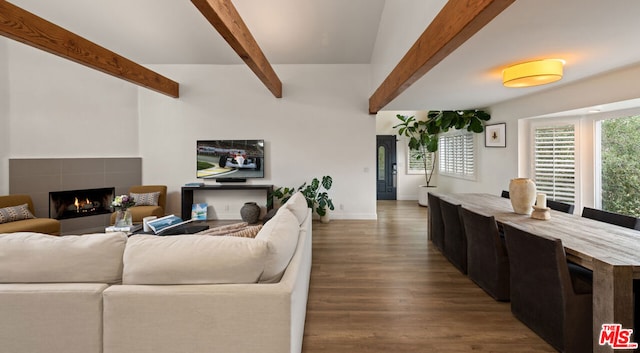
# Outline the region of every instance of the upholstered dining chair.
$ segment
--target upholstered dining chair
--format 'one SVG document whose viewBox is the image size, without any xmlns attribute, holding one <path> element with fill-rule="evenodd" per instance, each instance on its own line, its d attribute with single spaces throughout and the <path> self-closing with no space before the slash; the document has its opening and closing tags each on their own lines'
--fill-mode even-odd
<svg viewBox="0 0 640 353">
<path fill-rule="evenodd" d="M 505 238 L 510 264 L 510 282 L 511 310 L 514 316 L 521 321 L 557 350 L 567 353 L 574 353 L 592 352 L 593 343 L 592 322 L 592 284 L 570 271 L 561 240 L 532 234 L 511 223 L 504 223 Z"/>
<path fill-rule="evenodd" d="M 463 207 L 461 211 L 467 242 L 467 271 L 468 277 L 495 299 L 499 301 L 509 301 L 510 297 L 509 270 L 509 260 L 504 240 L 499 234 L 498 227 L 494 217 L 477 213 Z"/>
<path fill-rule="evenodd" d="M 582 217 L 583 217 L 607 223 L 624 227 L 637 230 L 640 230 L 640 219 L 635 217 L 607 211 L 586 207 L 583 208 Z"/>
<path fill-rule="evenodd" d="M 461 215 L 461 205 L 452 203 L 447 201 L 442 197 L 440 200 L 440 205 L 444 227 L 444 254 L 450 262 L 464 274 L 467 274 L 467 244 L 465 232 Z"/>
<path fill-rule="evenodd" d="M 547 206 L 552 209 L 558 211 L 564 212 L 569 214 L 573 214 L 575 206 L 575 205 L 563 202 L 552 200 L 547 200 Z"/>
<path fill-rule="evenodd" d="M 444 226 L 440 204 L 440 198 L 432 193 L 428 193 L 429 215 L 429 228 L 430 236 L 432 243 L 441 251 L 439 252 L 444 252 Z"/>
<path fill-rule="evenodd" d="M 154 216 L 161 217 L 165 216 L 166 202 L 167 186 L 163 185 L 139 185 L 129 187 L 129 195 L 136 200 L 136 205 L 129 208 L 132 214 L 132 219 L 134 224 L 138 224 L 142 223 L 143 218 L 149 216 Z M 111 225 L 115 224 L 115 213 L 112 213 L 111 218 Z"/>
</svg>

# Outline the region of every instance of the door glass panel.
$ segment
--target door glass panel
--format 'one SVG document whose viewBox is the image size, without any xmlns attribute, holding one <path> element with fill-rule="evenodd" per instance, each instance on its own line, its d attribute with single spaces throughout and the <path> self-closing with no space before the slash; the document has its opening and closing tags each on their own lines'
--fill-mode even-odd
<svg viewBox="0 0 640 353">
<path fill-rule="evenodd" d="M 377 174 L 378 176 L 378 180 L 382 181 L 385 180 L 386 175 L 385 168 L 385 158 L 386 150 L 384 146 L 379 146 L 378 149 L 378 170 Z"/>
</svg>

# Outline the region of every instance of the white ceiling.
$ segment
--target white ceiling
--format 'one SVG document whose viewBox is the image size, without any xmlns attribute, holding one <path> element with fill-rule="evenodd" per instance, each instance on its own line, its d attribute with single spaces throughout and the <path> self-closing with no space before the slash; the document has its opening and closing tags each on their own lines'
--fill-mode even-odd
<svg viewBox="0 0 640 353">
<path fill-rule="evenodd" d="M 459 109 L 485 107 L 499 102 L 571 82 L 640 62 L 640 47 L 637 43 L 640 32 L 640 0 L 518 0 L 500 15 L 385 108 L 401 110 L 428 109 Z M 9 0 L 14 4 L 21 7 L 141 64 L 243 64 L 239 58 L 189 0 L 60 0 L 52 1 L 30 0 Z M 385 2 L 381 0 L 234 0 L 233 2 L 265 54 L 272 64 L 370 64 Z M 500 72 L 506 65 L 532 59 L 549 57 L 566 59 L 565 77 L 557 83 L 536 88 L 508 89 L 501 85 Z M 386 0 L 388 2 L 425 0 Z"/>
</svg>

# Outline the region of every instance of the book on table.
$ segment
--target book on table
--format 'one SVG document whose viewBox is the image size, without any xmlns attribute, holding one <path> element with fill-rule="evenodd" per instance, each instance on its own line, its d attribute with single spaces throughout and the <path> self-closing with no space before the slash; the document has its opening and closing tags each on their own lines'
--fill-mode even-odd
<svg viewBox="0 0 640 353">
<path fill-rule="evenodd" d="M 192 221 L 191 219 L 184 221 L 179 217 L 172 214 L 167 216 L 155 219 L 147 222 L 147 225 L 150 227 L 154 234 L 158 235 L 162 235 L 167 233 L 176 228 L 188 223 Z"/>
<path fill-rule="evenodd" d="M 206 221 L 207 219 L 207 210 L 208 204 L 206 203 L 197 203 L 192 205 L 192 209 L 191 218 L 194 220 L 202 221 Z"/>
</svg>

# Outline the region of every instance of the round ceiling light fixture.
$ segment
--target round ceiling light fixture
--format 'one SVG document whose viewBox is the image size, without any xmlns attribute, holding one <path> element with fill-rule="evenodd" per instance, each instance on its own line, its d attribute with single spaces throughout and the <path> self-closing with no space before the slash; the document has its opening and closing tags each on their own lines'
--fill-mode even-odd
<svg viewBox="0 0 640 353">
<path fill-rule="evenodd" d="M 551 83 L 560 80 L 563 75 L 564 60 L 556 59 L 544 59 L 534 61 L 526 62 L 510 66 L 503 70 L 503 85 L 506 87 L 527 87 L 541 85 Z"/>
</svg>

